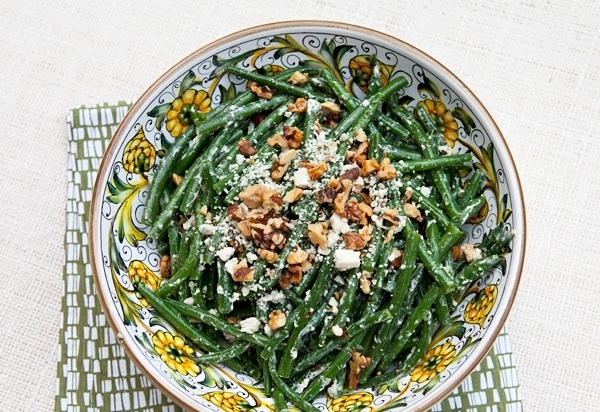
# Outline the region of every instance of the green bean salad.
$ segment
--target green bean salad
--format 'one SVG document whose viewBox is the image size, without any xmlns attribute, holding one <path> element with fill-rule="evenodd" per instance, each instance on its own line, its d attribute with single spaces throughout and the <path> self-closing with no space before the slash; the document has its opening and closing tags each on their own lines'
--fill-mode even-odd
<svg viewBox="0 0 600 412">
<path fill-rule="evenodd" d="M 356 388 L 366 388 L 388 383 L 408 373 L 423 356 L 438 325 L 448 325 L 456 304 L 451 295 L 498 264 L 512 236 L 497 225 L 478 246 L 465 243 L 466 234 L 460 227 L 487 202 L 482 193 L 483 173 L 474 170 L 465 188 L 460 174 L 473 169 L 471 154 L 453 154 L 424 105 L 410 109 L 398 102 L 400 91 L 409 84 L 402 75 L 383 84 L 374 55 L 374 69 L 363 101 L 352 95 L 332 72 L 302 67 L 287 70 L 270 77 L 229 65 L 228 74 L 248 80 L 248 88 L 204 115 L 194 105 L 185 108 L 192 122 L 170 147 L 152 176 L 142 219 L 150 227 L 149 236 L 159 241 L 164 253 L 160 266 L 163 280 L 155 290 L 140 282 L 136 289 L 167 320 L 195 345 L 193 359 L 199 363 L 222 363 L 263 383 L 265 393 L 274 398 L 277 410 L 285 410 L 288 401 L 304 411 L 318 411 L 311 401 L 326 393 L 333 398 Z"/>
</svg>

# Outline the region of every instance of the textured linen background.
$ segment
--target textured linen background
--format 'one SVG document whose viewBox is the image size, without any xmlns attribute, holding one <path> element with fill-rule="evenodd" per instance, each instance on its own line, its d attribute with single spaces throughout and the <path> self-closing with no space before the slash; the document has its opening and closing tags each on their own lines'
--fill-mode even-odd
<svg viewBox="0 0 600 412">
<path fill-rule="evenodd" d="M 187 54 L 218 37 L 257 24 L 290 19 L 314 19 L 337 20 L 373 28 L 405 40 L 439 60 L 464 81 L 484 103 L 505 135 L 521 174 L 528 214 L 528 250 L 520 290 L 507 324 L 517 362 L 524 411 L 597 411 L 600 355 L 596 345 L 600 334 L 597 324 L 600 313 L 600 279 L 598 275 L 600 190 L 594 181 L 600 173 L 600 101 L 597 96 L 600 86 L 600 3 L 591 1 L 454 1 L 327 1 L 278 1 L 162 2 L 104 1 L 100 2 L 3 0 L 0 4 L 0 117 L 2 121 L 0 175 L 0 291 L 2 301 L 0 367 L 0 411 L 52 411 L 56 387 L 56 366 L 64 251 L 67 150 L 65 118 L 68 109 L 82 104 L 137 98 L 156 79 Z"/>
</svg>

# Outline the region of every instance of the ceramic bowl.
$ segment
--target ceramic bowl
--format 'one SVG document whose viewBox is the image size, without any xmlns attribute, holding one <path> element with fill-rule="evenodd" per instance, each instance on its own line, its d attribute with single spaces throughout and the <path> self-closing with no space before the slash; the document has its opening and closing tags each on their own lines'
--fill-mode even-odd
<svg viewBox="0 0 600 412">
<path fill-rule="evenodd" d="M 320 398 L 313 403 L 322 410 L 343 410 L 394 411 L 427 410 L 455 389 L 487 353 L 503 325 L 514 299 L 521 273 L 525 246 L 525 211 L 517 170 L 502 134 L 482 104 L 462 82 L 439 62 L 407 43 L 379 32 L 342 23 L 299 21 L 272 24 L 251 28 L 225 37 L 199 49 L 176 65 L 153 84 L 133 106 L 120 125 L 109 145 L 98 172 L 93 197 L 90 223 L 92 263 L 97 289 L 110 324 L 128 354 L 153 383 L 169 397 L 188 410 L 210 411 L 233 410 L 273 411 L 272 402 L 253 379 L 218 365 L 201 367 L 199 373 L 191 372 L 193 368 L 177 367 L 161 356 L 166 341 L 173 338 L 183 346 L 187 342 L 175 339 L 179 334 L 133 290 L 133 282 L 142 280 L 153 288 L 160 280 L 159 263 L 161 259 L 156 242 L 146 236 L 147 229 L 140 221 L 148 186 L 147 180 L 131 166 L 132 145 L 146 148 L 146 169 L 154 169 L 160 160 L 156 153 L 181 132 L 179 123 L 166 117 L 177 99 L 185 93 L 201 105 L 217 106 L 227 92 L 246 89 L 246 82 L 226 74 L 222 68 L 228 64 L 239 64 L 251 70 L 275 71 L 304 64 L 330 68 L 342 78 L 351 92 L 362 98 L 372 66 L 368 57 L 376 52 L 384 81 L 400 73 L 410 81 L 402 96 L 410 107 L 426 99 L 444 120 L 444 134 L 447 141 L 458 150 L 471 152 L 478 167 L 485 172 L 486 206 L 464 226 L 471 243 L 477 243 L 504 217 L 506 230 L 517 231 L 504 265 L 489 272 L 455 297 L 460 303 L 452 315 L 455 327 L 442 329 L 435 336 L 430 348 L 445 345 L 443 365 L 424 375 L 416 369 L 393 384 L 361 391 L 341 399 Z"/>
</svg>

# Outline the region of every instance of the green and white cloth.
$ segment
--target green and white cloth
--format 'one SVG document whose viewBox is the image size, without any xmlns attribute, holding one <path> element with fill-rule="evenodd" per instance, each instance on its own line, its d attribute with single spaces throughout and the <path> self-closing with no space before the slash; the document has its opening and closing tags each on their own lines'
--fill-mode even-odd
<svg viewBox="0 0 600 412">
<path fill-rule="evenodd" d="M 156 412 L 183 411 L 150 383 L 126 355 L 106 320 L 96 294 L 89 259 L 88 216 L 93 184 L 100 161 L 109 140 L 128 109 L 130 104 L 124 102 L 71 109 L 67 118 L 68 137 L 69 141 L 67 214 L 65 239 L 66 259 L 64 270 L 64 293 L 62 301 L 62 322 L 59 341 L 58 381 L 55 411 L 91 412 L 112 411 Z M 519 395 L 517 375 L 508 334 L 503 330 L 490 352 L 470 376 L 442 402 L 430 411 L 497 412 L 521 412 L 522 407 Z"/>
</svg>

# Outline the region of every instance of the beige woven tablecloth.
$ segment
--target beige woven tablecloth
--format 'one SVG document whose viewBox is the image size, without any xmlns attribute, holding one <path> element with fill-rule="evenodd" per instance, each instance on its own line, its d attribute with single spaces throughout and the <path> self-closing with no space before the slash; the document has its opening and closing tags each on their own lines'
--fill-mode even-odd
<svg viewBox="0 0 600 412">
<path fill-rule="evenodd" d="M 65 210 L 67 195 L 67 145 L 65 119 L 68 109 L 83 104 L 136 98 L 162 73 L 193 50 L 221 36 L 252 25 L 286 19 L 321 19 L 338 20 L 374 28 L 408 41 L 438 59 L 463 80 L 485 104 L 505 134 L 521 174 L 528 214 L 528 250 L 521 286 L 508 326 L 518 369 L 525 411 L 597 411 L 600 356 L 598 318 L 600 314 L 600 279 L 598 275 L 600 191 L 597 182 L 600 171 L 600 24 L 600 3 L 592 1 L 409 1 L 295 1 L 143 2 L 108 0 L 102 2 L 5 0 L 0 3 L 0 143 L 0 296 L 2 300 L 0 367 L 0 411 L 48 411 L 54 409 L 58 338 L 63 281 Z"/>
</svg>

